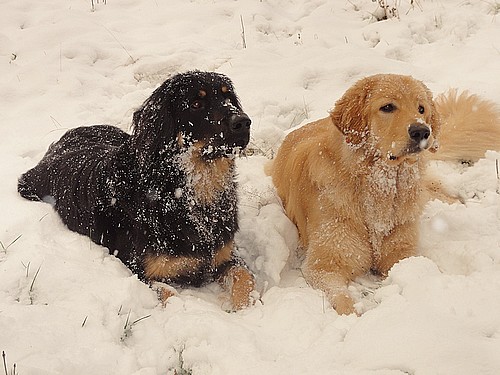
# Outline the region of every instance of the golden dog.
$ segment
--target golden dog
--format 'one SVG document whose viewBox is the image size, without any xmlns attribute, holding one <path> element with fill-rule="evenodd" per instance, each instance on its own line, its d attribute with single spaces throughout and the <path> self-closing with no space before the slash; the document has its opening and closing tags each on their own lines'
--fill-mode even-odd
<svg viewBox="0 0 500 375">
<path fill-rule="evenodd" d="M 429 149 L 437 159 L 461 158 L 474 160 L 484 155 L 486 149 L 500 149 L 500 117 L 493 104 L 466 93 L 459 95 L 453 91 L 434 101 L 431 92 L 423 83 L 408 76 L 381 74 L 362 79 L 349 89 L 336 104 L 329 117 L 316 121 L 290 133 L 283 142 L 269 171 L 288 216 L 297 225 L 302 246 L 305 250 L 303 269 L 305 279 L 313 287 L 324 291 L 328 300 L 340 315 L 355 312 L 354 303 L 347 290 L 349 281 L 370 271 L 384 276 L 399 260 L 416 254 L 419 217 L 428 195 L 423 194 L 425 163 L 422 153 Z M 439 149 L 438 138 L 443 145 L 443 153 Z M 458 150 L 453 144 L 459 144 L 462 150 Z"/>
</svg>

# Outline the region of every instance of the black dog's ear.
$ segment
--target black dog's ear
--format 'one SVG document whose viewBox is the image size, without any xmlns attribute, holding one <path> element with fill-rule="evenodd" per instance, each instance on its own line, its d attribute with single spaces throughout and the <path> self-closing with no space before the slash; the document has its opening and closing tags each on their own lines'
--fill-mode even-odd
<svg viewBox="0 0 500 375">
<path fill-rule="evenodd" d="M 141 168 L 146 168 L 153 162 L 152 158 L 160 152 L 174 146 L 177 133 L 177 127 L 172 112 L 173 111 L 172 96 L 167 87 L 166 82 L 153 92 L 153 93 L 133 115 L 133 132 L 131 137 L 131 141 L 138 161 Z"/>
</svg>

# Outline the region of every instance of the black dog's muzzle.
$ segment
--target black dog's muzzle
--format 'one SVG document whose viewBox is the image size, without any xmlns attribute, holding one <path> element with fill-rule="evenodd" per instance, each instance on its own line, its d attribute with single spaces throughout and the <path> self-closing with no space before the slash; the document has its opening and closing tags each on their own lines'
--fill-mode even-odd
<svg viewBox="0 0 500 375">
<path fill-rule="evenodd" d="M 221 157 L 232 157 L 241 153 L 247 146 L 250 140 L 250 136 L 251 118 L 243 112 L 230 112 L 219 121 L 222 128 L 220 132 L 215 134 L 207 143 L 204 148 L 202 153 L 205 158 L 210 159 L 215 159 Z"/>
<path fill-rule="evenodd" d="M 239 114 L 232 114 L 228 119 L 228 125 L 229 131 L 226 135 L 226 141 L 229 147 L 230 146 L 245 148 L 249 142 L 250 136 L 250 132 L 251 120 L 244 112 Z"/>
</svg>

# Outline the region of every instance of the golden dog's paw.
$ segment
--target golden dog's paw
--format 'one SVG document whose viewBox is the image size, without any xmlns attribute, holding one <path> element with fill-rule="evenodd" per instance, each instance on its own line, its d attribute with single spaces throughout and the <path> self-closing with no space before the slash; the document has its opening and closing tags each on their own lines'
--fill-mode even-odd
<svg viewBox="0 0 500 375">
<path fill-rule="evenodd" d="M 354 301 L 349 295 L 342 293 L 334 296 L 333 297 L 331 303 L 333 307 L 337 312 L 340 315 L 347 315 L 354 314 L 352 313 L 358 314 L 354 306 Z"/>
</svg>

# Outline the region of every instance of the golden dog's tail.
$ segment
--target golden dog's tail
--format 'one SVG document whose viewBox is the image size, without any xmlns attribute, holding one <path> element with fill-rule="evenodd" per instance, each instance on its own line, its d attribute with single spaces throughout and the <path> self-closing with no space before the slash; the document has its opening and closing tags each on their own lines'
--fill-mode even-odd
<svg viewBox="0 0 500 375">
<path fill-rule="evenodd" d="M 439 149 L 428 157 L 432 159 L 474 162 L 483 157 L 487 150 L 500 151 L 500 110 L 495 103 L 481 98 L 477 95 L 465 91 L 460 94 L 454 89 L 436 97 L 435 101 L 437 109 L 441 116 L 442 124 L 439 140 Z"/>
</svg>

